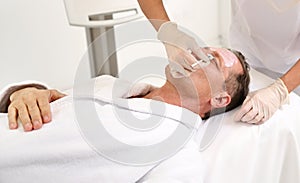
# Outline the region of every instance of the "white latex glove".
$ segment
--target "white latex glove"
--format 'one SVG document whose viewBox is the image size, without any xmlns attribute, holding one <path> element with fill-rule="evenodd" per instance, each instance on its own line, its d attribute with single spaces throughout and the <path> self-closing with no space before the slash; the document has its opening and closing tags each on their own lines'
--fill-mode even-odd
<svg viewBox="0 0 300 183">
<path fill-rule="evenodd" d="M 250 93 L 246 98 L 241 108 L 237 113 L 235 117 L 235 120 L 254 124 L 261 124 L 267 120 L 284 104 L 288 103 L 289 101 L 289 94 L 288 90 L 285 85 L 281 79 L 277 79 L 274 83 L 267 87 Z"/>
<path fill-rule="evenodd" d="M 188 76 L 189 72 L 194 71 L 191 65 L 195 63 L 197 60 L 202 59 L 206 61 L 209 61 L 208 57 L 203 53 L 200 46 L 199 46 L 194 38 L 182 31 L 178 29 L 177 24 L 171 22 L 163 23 L 158 31 L 158 39 L 162 41 L 165 45 L 167 53 L 170 63 L 171 72 L 172 76 L 177 78 L 184 77 Z"/>
</svg>

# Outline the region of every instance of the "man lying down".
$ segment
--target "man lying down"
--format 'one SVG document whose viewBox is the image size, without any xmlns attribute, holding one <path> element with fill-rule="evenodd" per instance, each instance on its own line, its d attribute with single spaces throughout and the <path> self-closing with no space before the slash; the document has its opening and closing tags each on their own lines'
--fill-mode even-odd
<svg viewBox="0 0 300 183">
<path fill-rule="evenodd" d="M 94 110 L 85 107 L 83 102 L 80 111 L 76 110 L 76 100 L 71 97 L 64 97 L 64 94 L 54 90 L 48 90 L 44 86 L 32 84 L 12 87 L 5 91 L 0 102 L 1 112 L 5 113 L 9 111 L 9 115 L 4 114 L 0 116 L 0 182 L 86 182 L 94 182 L 98 180 L 102 182 L 135 182 L 139 180 L 156 166 L 170 160 L 181 162 L 178 167 L 170 167 L 170 172 L 179 168 L 186 169 L 181 173 L 190 173 L 188 160 L 195 161 L 190 150 L 196 153 L 197 147 L 185 145 L 194 143 L 189 141 L 193 129 L 198 126 L 202 119 L 218 113 L 231 110 L 240 105 L 248 94 L 249 77 L 248 66 L 242 54 L 237 51 L 221 48 L 205 48 L 204 52 L 215 57 L 207 66 L 198 68 L 187 77 L 183 78 L 175 78 L 171 75 L 169 66 L 165 67 L 166 83 L 160 88 L 155 88 L 149 85 L 137 85 L 132 87 L 131 83 L 107 76 L 101 76 L 95 80 L 95 98 L 92 102 L 101 124 L 104 128 L 97 131 L 98 127 L 89 120 Z M 150 119 L 159 122 L 149 129 L 138 130 L 126 128 L 133 118 L 138 119 Z M 58 100 L 51 104 L 52 112 L 52 122 L 39 130 L 34 130 L 42 127 L 42 123 L 49 122 L 51 117 L 47 112 L 47 105 L 53 100 Z M 119 102 L 112 102 L 112 92 L 119 94 Z M 149 105 L 154 105 L 156 109 L 162 109 L 165 111 L 149 110 Z M 184 183 L 190 181 L 188 177 L 183 178 Z M 166 173 L 166 180 L 169 180 L 170 173 Z M 20 126 L 30 133 L 25 133 L 21 130 Z M 149 121 L 141 120 L 145 126 Z M 17 123 L 17 119 L 21 122 L 22 126 Z M 198 169 L 191 167 L 194 171 Z M 40 112 L 43 117 L 39 116 Z"/>
</svg>

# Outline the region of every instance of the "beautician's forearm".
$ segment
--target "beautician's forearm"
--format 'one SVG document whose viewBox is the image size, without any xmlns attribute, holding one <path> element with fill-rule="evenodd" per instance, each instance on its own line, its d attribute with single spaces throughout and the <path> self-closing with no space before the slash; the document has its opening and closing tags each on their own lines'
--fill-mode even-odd
<svg viewBox="0 0 300 183">
<path fill-rule="evenodd" d="M 281 78 L 282 80 L 285 84 L 289 92 L 293 91 L 296 88 L 300 85 L 300 58 L 297 63 L 284 75 Z"/>
<path fill-rule="evenodd" d="M 138 0 L 139 3 L 142 10 L 145 15 L 150 21 L 156 30 L 158 31 L 159 27 L 165 22 L 170 20 L 164 7 L 162 0 Z"/>
</svg>

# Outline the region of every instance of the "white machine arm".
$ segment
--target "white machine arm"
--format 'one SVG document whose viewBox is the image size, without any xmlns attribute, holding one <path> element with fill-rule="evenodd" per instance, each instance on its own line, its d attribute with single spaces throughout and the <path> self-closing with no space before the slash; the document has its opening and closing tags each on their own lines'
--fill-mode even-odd
<svg viewBox="0 0 300 183">
<path fill-rule="evenodd" d="M 90 27 L 111 27 L 115 25 L 124 23 L 138 19 L 143 16 L 138 9 L 139 5 L 138 5 L 136 0 L 64 0 L 66 10 L 68 18 L 70 24 L 75 26 Z M 133 12 L 136 14 L 124 16 L 126 17 L 104 20 L 91 20 L 89 16 L 98 15 L 111 15 L 115 13 L 125 12 L 127 11 Z"/>
<path fill-rule="evenodd" d="M 91 77 L 96 77 L 104 74 L 108 74 L 114 76 L 118 76 L 118 68 L 116 51 L 115 38 L 113 27 L 116 25 L 121 24 L 128 22 L 133 21 L 142 17 L 143 15 L 136 0 L 64 0 L 66 11 L 68 18 L 69 24 L 74 26 L 78 26 L 86 28 L 87 40 L 89 48 L 89 58 L 91 73 Z M 100 37 L 101 35 L 103 39 L 96 39 Z M 123 14 L 125 16 L 118 16 Z"/>
</svg>

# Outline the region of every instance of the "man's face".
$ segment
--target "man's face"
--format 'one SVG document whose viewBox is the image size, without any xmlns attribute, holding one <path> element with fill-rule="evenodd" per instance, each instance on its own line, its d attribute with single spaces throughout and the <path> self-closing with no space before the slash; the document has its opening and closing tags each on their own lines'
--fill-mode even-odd
<svg viewBox="0 0 300 183">
<path fill-rule="evenodd" d="M 243 69 L 241 64 L 238 58 L 232 52 L 227 49 L 223 48 L 212 48 L 208 47 L 203 49 L 204 54 L 210 54 L 215 57 L 208 65 L 204 67 L 196 66 L 196 72 L 191 72 L 189 77 L 179 78 L 175 78 L 170 75 L 170 70 L 167 66 L 166 71 L 167 80 L 173 84 L 177 89 L 182 97 L 196 98 L 195 97 L 196 94 L 198 99 L 203 99 L 203 97 L 208 99 L 212 97 L 219 92 L 224 91 L 224 82 L 231 74 L 235 74 L 242 73 Z"/>
<path fill-rule="evenodd" d="M 199 68 L 196 72 L 191 74 L 191 78 L 195 77 L 195 82 L 197 81 L 197 77 L 202 77 L 205 75 L 207 80 L 210 85 L 210 86 L 212 93 L 220 91 L 224 90 L 223 89 L 224 83 L 225 81 L 230 75 L 235 74 L 243 73 L 243 69 L 241 64 L 239 60 L 234 53 L 225 48 L 204 48 L 203 51 L 206 54 L 211 54 L 214 58 L 215 59 L 211 60 L 210 64 L 205 67 Z M 203 87 L 202 84 L 201 87 Z"/>
</svg>

